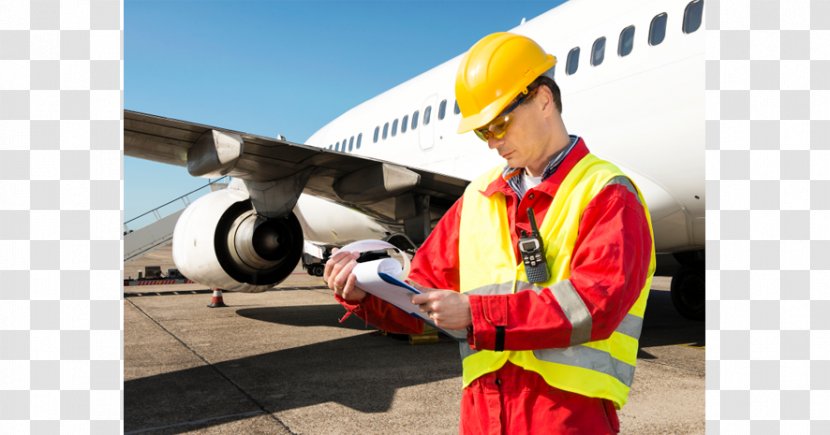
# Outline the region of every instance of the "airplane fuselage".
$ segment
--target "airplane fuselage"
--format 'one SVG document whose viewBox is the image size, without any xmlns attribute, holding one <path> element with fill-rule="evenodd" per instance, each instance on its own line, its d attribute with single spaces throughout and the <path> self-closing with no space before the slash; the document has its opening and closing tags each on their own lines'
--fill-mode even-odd
<svg viewBox="0 0 830 435">
<path fill-rule="evenodd" d="M 639 0 L 622 2 L 603 2 L 601 10 L 592 1 L 570 1 L 509 31 L 531 37 L 557 58 L 555 78 L 562 91 L 563 117 L 569 133 L 583 137 L 593 153 L 618 165 L 632 178 L 644 194 L 651 213 L 658 253 L 703 249 L 704 243 L 704 75 L 702 26 L 687 34 L 682 28 L 688 1 Z M 305 143 L 323 148 L 375 158 L 470 180 L 504 161 L 472 133 L 456 134 L 460 116 L 455 109 L 454 83 L 460 55 L 351 109 L 313 134 Z M 308 210 L 326 206 L 321 199 L 301 210 L 308 200 L 301 199 L 300 212 L 309 221 L 307 238 L 323 242 L 345 242 L 349 237 L 332 238 L 315 232 L 313 222 L 319 211 Z M 655 46 L 650 43 L 652 20 L 661 20 L 661 13 L 666 15 L 665 38 Z M 630 51 L 624 57 L 619 54 L 621 38 L 632 33 L 633 29 Z M 569 53 L 579 47 L 578 66 L 572 73 L 574 55 Z M 376 225 L 366 236 L 378 233 L 383 230 Z"/>
</svg>

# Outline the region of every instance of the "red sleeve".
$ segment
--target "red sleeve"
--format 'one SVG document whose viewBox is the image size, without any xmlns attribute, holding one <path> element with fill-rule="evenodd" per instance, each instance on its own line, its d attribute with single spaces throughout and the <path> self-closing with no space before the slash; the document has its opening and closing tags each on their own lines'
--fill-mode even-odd
<svg viewBox="0 0 830 435">
<path fill-rule="evenodd" d="M 417 251 L 411 263 L 411 269 L 408 279 L 426 287 L 459 290 L 458 257 L 458 230 L 462 200 L 460 198 L 443 216 L 424 243 Z M 417 334 L 423 332 L 423 321 L 370 294 L 358 304 L 351 304 L 334 295 L 336 299 L 349 311 L 382 330 L 389 332 L 407 334 Z"/>
<path fill-rule="evenodd" d="M 571 263 L 571 283 L 591 315 L 591 340 L 605 339 L 613 332 L 637 299 L 646 279 L 651 253 L 652 241 L 643 206 L 639 202 L 637 196 L 618 183 L 606 187 L 589 204 L 583 213 Z M 571 346 L 572 325 L 548 287 L 539 293 L 532 291 L 521 291 L 514 294 L 493 296 L 469 296 L 473 320 L 473 347 L 477 349 L 495 349 L 496 327 L 504 327 L 504 350 L 525 350 Z"/>
<path fill-rule="evenodd" d="M 393 333 L 406 334 L 419 334 L 423 332 L 423 323 L 420 319 L 408 314 L 391 304 L 368 293 L 367 296 L 358 304 L 351 304 L 335 294 L 335 299 L 351 313 L 356 315 L 381 330 Z"/>
<path fill-rule="evenodd" d="M 460 291 L 458 247 L 460 221 L 463 197 L 458 199 L 455 203 L 445 214 L 419 249 L 412 261 L 412 267 L 408 279 L 424 286 L 433 288 Z"/>
</svg>

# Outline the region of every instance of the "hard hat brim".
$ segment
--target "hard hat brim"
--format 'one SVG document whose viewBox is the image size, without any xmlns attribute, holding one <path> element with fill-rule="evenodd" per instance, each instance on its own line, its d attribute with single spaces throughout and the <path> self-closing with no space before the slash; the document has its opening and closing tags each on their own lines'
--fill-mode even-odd
<svg viewBox="0 0 830 435">
<path fill-rule="evenodd" d="M 516 98 L 521 91 L 529 85 L 537 78 L 546 72 L 556 64 L 556 58 L 552 55 L 548 54 L 545 63 L 530 71 L 524 76 L 529 78 L 525 83 L 521 83 L 519 87 L 514 92 L 506 94 L 497 99 L 483 109 L 479 113 L 466 117 L 462 116 L 457 133 L 462 134 L 484 126 L 490 123 L 512 100 Z"/>
<path fill-rule="evenodd" d="M 471 131 L 489 124 L 516 96 L 511 94 L 506 94 L 486 107 L 478 113 L 469 117 L 462 118 L 459 124 L 458 133 L 461 134 Z"/>
</svg>

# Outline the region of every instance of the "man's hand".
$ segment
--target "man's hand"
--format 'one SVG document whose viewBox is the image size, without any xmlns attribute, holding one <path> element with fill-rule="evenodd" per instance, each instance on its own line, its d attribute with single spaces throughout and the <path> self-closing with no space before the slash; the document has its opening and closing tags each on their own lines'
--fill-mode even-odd
<svg viewBox="0 0 830 435">
<path fill-rule="evenodd" d="M 325 266 L 323 278 L 328 287 L 333 290 L 335 294 L 339 296 L 346 301 L 352 303 L 358 303 L 366 297 L 366 292 L 355 286 L 355 282 L 356 278 L 352 271 L 356 264 L 360 253 L 341 251 L 334 249 L 331 256 Z"/>
<path fill-rule="evenodd" d="M 468 296 L 455 291 L 449 290 L 426 289 L 420 286 L 415 287 L 425 292 L 412 297 L 412 303 L 418 305 L 423 313 L 427 313 L 437 326 L 446 329 L 464 329 L 472 323 L 472 319 Z"/>
</svg>

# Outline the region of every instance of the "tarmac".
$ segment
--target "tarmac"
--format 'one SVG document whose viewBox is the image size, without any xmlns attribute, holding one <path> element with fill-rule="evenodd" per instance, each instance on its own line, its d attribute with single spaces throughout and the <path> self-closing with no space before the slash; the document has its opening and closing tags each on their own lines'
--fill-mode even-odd
<svg viewBox="0 0 830 435">
<path fill-rule="evenodd" d="M 339 324 L 344 311 L 318 277 L 311 277 L 299 269 L 274 290 L 258 294 L 224 293 L 225 308 L 207 308 L 212 293 L 198 284 L 124 287 L 124 433 L 402 434 L 406 433 L 457 434 L 461 385 L 461 370 L 457 344 L 443 335 L 437 343 L 411 345 L 408 337 L 382 334 L 354 316 Z M 703 322 L 685 321 L 672 307 L 668 290 L 669 278 L 657 277 L 649 298 L 636 374 L 628 404 L 620 412 L 622 434 L 704 434 L 704 393 L 705 354 Z M 164 250 L 142 260 L 163 265 Z M 139 260 L 125 264 L 125 273 L 141 266 Z"/>
</svg>

